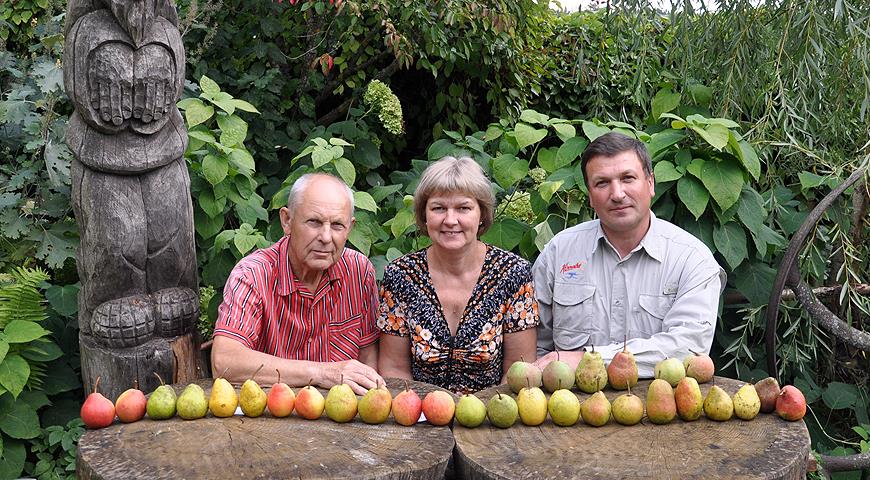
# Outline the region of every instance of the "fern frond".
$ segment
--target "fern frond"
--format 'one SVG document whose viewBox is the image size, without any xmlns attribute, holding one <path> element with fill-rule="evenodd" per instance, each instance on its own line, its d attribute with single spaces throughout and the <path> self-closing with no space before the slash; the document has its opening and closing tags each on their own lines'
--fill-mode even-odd
<svg viewBox="0 0 870 480">
<path fill-rule="evenodd" d="M 30 374 L 25 385 L 29 390 L 42 390 L 47 371 L 46 363 L 29 360 Z"/>
<path fill-rule="evenodd" d="M 13 282 L 3 284 L 0 288 L 0 329 L 5 328 L 8 323 L 14 320 L 40 322 L 47 318 L 45 311 L 45 300 L 39 289 L 40 284 L 46 281 L 50 278 L 48 274 L 38 267 L 34 269 L 19 267 L 10 272 Z"/>
</svg>

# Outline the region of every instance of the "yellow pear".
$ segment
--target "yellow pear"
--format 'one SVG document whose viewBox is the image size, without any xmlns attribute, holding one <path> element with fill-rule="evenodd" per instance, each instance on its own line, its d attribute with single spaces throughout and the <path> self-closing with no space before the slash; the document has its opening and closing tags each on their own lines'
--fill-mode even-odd
<svg viewBox="0 0 870 480">
<path fill-rule="evenodd" d="M 257 370 L 253 373 L 251 377 L 243 383 L 240 391 L 239 404 L 244 414 L 249 417 L 258 417 L 262 414 L 266 407 L 267 401 L 267 396 L 254 378 L 259 371 L 264 365 L 261 364 Z"/>
<path fill-rule="evenodd" d="M 715 385 L 709 390 L 704 402 L 704 412 L 708 419 L 718 421 L 727 421 L 732 417 L 734 409 L 732 399 L 721 387 Z"/>
<path fill-rule="evenodd" d="M 209 409 L 215 417 L 228 417 L 233 416 L 238 405 L 238 397 L 234 388 L 226 379 L 222 376 L 215 379 L 211 391 L 209 401 Z"/>
<path fill-rule="evenodd" d="M 542 424 L 547 416 L 547 409 L 548 405 L 546 396 L 541 389 L 528 383 L 528 386 L 521 389 L 517 397 L 517 405 L 520 418 L 523 424 L 531 426 L 536 426 Z"/>
<path fill-rule="evenodd" d="M 746 384 L 739 389 L 733 397 L 734 414 L 739 418 L 745 420 L 751 420 L 755 418 L 759 412 L 761 407 L 761 400 L 754 386 L 750 384 Z"/>
</svg>

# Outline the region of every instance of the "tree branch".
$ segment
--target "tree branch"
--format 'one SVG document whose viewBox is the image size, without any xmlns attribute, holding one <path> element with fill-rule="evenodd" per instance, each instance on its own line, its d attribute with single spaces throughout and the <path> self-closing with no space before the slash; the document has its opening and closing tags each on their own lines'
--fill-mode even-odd
<svg viewBox="0 0 870 480">
<path fill-rule="evenodd" d="M 870 468 L 870 452 L 865 453 L 845 456 L 832 456 L 820 455 L 823 470 L 827 472 L 834 472 L 860 470 Z"/>
<path fill-rule="evenodd" d="M 327 125 L 334 122 L 342 115 L 344 115 L 352 103 L 353 97 L 347 99 L 337 107 L 321 117 L 317 119 L 316 123 L 323 125 Z M 397 71 L 400 65 L 399 59 L 395 58 L 391 64 L 377 74 L 373 79 L 382 80 L 390 76 Z"/>
<path fill-rule="evenodd" d="M 812 289 L 812 293 L 819 299 L 825 299 L 838 296 L 843 286 L 841 285 L 823 286 Z M 724 300 L 724 304 L 731 305 L 748 303 L 748 299 L 740 292 L 735 291 L 727 293 Z M 852 291 L 863 296 L 870 296 L 870 284 L 853 284 L 849 286 Z M 781 301 L 789 301 L 797 299 L 792 289 L 786 288 L 782 290 Z"/>
<path fill-rule="evenodd" d="M 815 321 L 827 331 L 838 339 L 847 344 L 861 350 L 870 351 L 870 333 L 851 327 L 834 314 L 813 295 L 812 289 L 802 280 L 798 280 L 794 288 L 794 292 L 797 299 Z"/>
</svg>

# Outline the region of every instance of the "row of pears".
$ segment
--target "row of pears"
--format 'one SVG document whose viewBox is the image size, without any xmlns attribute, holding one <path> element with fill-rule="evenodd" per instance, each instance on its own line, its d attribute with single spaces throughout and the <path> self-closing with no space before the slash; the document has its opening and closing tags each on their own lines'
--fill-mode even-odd
<svg viewBox="0 0 870 480">
<path fill-rule="evenodd" d="M 551 394 L 560 389 L 571 389 L 576 386 L 582 392 L 592 394 L 609 386 L 617 390 L 625 390 L 636 385 L 638 381 L 638 371 L 635 359 L 632 353 L 628 351 L 626 344 L 622 351 L 616 353 L 610 363 L 606 366 L 600 353 L 595 351 L 593 345 L 592 350 L 584 353 L 575 369 L 559 359 L 551 362 L 542 370 L 534 364 L 521 360 L 513 363 L 507 372 L 507 382 L 513 393 L 517 393 L 528 384 L 532 386 L 541 387 Z M 693 378 L 699 383 L 705 383 L 712 380 L 715 368 L 712 359 L 707 355 L 694 353 L 682 360 L 671 358 L 660 361 L 655 368 L 655 378 L 663 378 L 675 387 L 680 380 L 687 376 Z"/>
</svg>

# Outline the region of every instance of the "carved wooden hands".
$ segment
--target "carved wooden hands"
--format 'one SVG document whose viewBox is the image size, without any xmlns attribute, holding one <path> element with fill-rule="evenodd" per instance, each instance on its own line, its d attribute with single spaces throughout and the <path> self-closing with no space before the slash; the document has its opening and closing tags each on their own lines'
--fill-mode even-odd
<svg viewBox="0 0 870 480">
<path fill-rule="evenodd" d="M 97 48 L 88 69 L 88 76 L 91 106 L 98 114 L 102 121 L 118 126 L 132 117 L 144 123 L 161 120 L 172 106 L 175 95 L 174 82 L 175 72 L 170 52 L 160 45 L 149 44 L 136 51 L 122 43 L 106 43 Z"/>
</svg>

